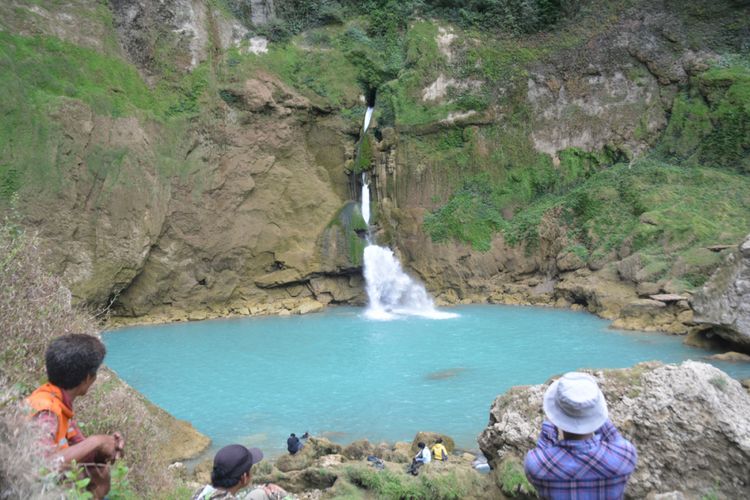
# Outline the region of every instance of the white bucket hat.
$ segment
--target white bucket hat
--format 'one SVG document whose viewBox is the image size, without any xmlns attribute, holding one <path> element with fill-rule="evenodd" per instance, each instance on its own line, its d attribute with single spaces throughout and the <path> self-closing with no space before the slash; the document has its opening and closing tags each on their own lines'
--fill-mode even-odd
<svg viewBox="0 0 750 500">
<path fill-rule="evenodd" d="M 577 372 L 569 372 L 551 384 L 545 393 L 543 401 L 543 409 L 548 419 L 561 430 L 576 434 L 589 434 L 600 428 L 608 418 L 608 411 L 605 399 L 594 378 L 588 374 Z"/>
</svg>

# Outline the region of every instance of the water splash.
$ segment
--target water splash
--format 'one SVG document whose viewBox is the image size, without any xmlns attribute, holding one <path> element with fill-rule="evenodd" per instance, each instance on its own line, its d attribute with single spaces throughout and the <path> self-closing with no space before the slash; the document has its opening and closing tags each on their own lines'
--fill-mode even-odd
<svg viewBox="0 0 750 500">
<path fill-rule="evenodd" d="M 366 112 L 364 120 L 363 133 L 367 131 L 369 126 L 374 109 L 374 107 L 368 107 L 366 111 Z"/>
<path fill-rule="evenodd" d="M 362 190 L 361 213 L 365 223 L 369 225 L 370 217 L 370 199 L 369 184 L 366 183 L 366 177 L 364 173 L 362 175 Z"/>
<path fill-rule="evenodd" d="M 436 309 L 433 301 L 425 289 L 423 285 L 414 280 L 403 271 L 399 262 L 392 251 L 387 248 L 369 244 L 364 251 L 364 272 L 369 303 L 368 308 L 365 314 L 368 319 L 389 320 L 405 315 L 426 317 L 432 319 L 445 319 L 458 317 L 458 314 L 442 312 Z"/>
</svg>

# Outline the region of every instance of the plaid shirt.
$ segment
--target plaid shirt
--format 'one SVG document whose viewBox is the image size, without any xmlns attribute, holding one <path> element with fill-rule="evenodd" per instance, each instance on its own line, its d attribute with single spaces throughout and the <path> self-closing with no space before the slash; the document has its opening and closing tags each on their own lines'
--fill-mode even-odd
<svg viewBox="0 0 750 500">
<path fill-rule="evenodd" d="M 551 423 L 547 421 L 543 423 L 537 446 L 527 453 L 524 466 L 527 478 L 535 487 L 541 498 L 556 500 L 566 499 L 577 500 L 622 500 L 628 479 L 634 470 L 637 460 L 636 448 L 628 441 L 622 437 L 611 421 L 607 420 L 603 426 L 589 439 L 580 441 L 574 440 L 558 440 L 558 429 Z"/>
</svg>

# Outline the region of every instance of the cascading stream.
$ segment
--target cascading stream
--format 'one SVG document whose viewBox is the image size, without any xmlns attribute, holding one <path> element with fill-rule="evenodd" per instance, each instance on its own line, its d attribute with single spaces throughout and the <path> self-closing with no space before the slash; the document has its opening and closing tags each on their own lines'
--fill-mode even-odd
<svg viewBox="0 0 750 500">
<path fill-rule="evenodd" d="M 371 319 L 388 320 L 401 316 L 421 316 L 433 319 L 445 319 L 457 317 L 457 314 L 442 312 L 436 309 L 433 301 L 422 284 L 414 280 L 404 272 L 399 262 L 391 249 L 372 244 L 368 231 L 367 241 L 368 245 L 364 250 L 364 274 L 366 282 L 366 289 L 369 301 L 366 316 Z M 365 173 L 362 173 L 361 212 L 364 221 L 369 227 L 370 217 L 370 192 Z M 367 131 L 374 108 L 368 107 L 365 117 L 363 129 L 363 134 Z"/>
<path fill-rule="evenodd" d="M 366 176 L 363 172 L 362 179 L 361 213 L 365 222 L 369 227 L 370 215 L 370 199 L 369 184 L 366 183 Z M 368 237 L 368 244 L 369 242 L 369 235 Z"/>
<path fill-rule="evenodd" d="M 364 134 L 368 129 L 370 122 L 374 109 L 375 108 L 371 106 L 367 108 L 364 120 L 363 131 Z"/>
</svg>

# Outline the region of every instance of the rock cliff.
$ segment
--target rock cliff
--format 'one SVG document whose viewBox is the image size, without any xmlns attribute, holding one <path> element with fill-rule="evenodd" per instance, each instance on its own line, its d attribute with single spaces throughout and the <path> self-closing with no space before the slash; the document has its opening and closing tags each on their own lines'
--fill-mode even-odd
<svg viewBox="0 0 750 500">
<path fill-rule="evenodd" d="M 63 273 L 78 301 L 100 308 L 110 305 L 116 314 L 153 320 L 194 319 L 220 315 L 312 311 L 330 303 L 363 303 L 360 230 L 353 220 L 359 170 L 367 170 L 373 186 L 376 239 L 395 248 L 407 268 L 416 273 L 443 304 L 465 301 L 573 305 L 618 321 L 618 326 L 686 333 L 693 319 L 687 301 L 653 299 L 665 292 L 687 298 L 692 285 L 714 269 L 721 257 L 689 237 L 673 245 L 673 209 L 651 210 L 638 199 L 638 188 L 614 178 L 589 198 L 574 199 L 582 214 L 586 203 L 605 207 L 618 197 L 632 202 L 630 221 L 605 221 L 632 231 L 618 239 L 570 219 L 561 205 L 527 218 L 523 211 L 538 198 L 570 191 L 594 174 L 647 154 L 665 134 L 683 137 L 689 132 L 669 124 L 680 98 L 695 97 L 705 117 L 710 106 L 725 109 L 733 80 L 722 73 L 711 80 L 698 78 L 725 51 L 737 50 L 748 37 L 729 20 L 743 17 L 745 5 L 723 0 L 709 14 L 699 7 L 682 9 L 665 0 L 626 8 L 609 3 L 606 19 L 584 11 L 549 30 L 510 42 L 501 37 L 484 42 L 444 20 L 404 20 L 402 40 L 381 57 L 375 51 L 377 32 L 328 12 L 318 17 L 333 26 L 258 50 L 245 38 L 289 4 L 277 1 L 229 2 L 223 7 L 250 7 L 247 27 L 216 3 L 193 0 L 95 2 L 88 0 L 46 6 L 15 0 L 0 5 L 0 26 L 21 45 L 40 36 L 36 43 L 52 57 L 42 73 L 96 59 L 85 76 L 53 73 L 50 86 L 31 75 L 13 87 L 30 86 L 45 97 L 36 102 L 21 91 L 22 103 L 45 122 L 0 152 L 2 191 L 17 192 L 26 222 L 39 231 L 53 267 Z M 425 227 L 425 217 L 445 206 L 482 173 L 479 185 L 500 187 L 467 211 L 503 200 L 483 223 L 491 226 L 480 245 L 450 236 L 438 241 Z M 377 103 L 367 144 L 368 158 L 352 161 L 364 107 L 364 92 Z M 735 233 L 720 227 L 700 231 L 730 241 Z M 650 256 L 640 247 L 648 237 L 658 243 Z M 511 222 L 524 231 L 511 236 L 501 228 Z M 80 52 L 76 60 L 58 62 L 64 52 Z M 132 63 L 142 78 L 127 80 Z M 96 83 L 111 65 L 112 80 Z M 737 212 L 726 218 L 741 222 L 747 214 Z M 473 229 L 463 213 L 460 228 Z M 35 67 L 33 57 L 17 67 Z M 678 152 L 692 152 L 685 140 Z M 712 125 L 701 122 L 704 136 Z"/>
<path fill-rule="evenodd" d="M 630 480 L 626 493 L 627 498 L 642 498 L 663 493 L 682 492 L 686 498 L 700 498 L 704 495 L 717 495 L 729 498 L 743 498 L 750 488 L 750 396 L 738 382 L 710 365 L 689 361 L 678 366 L 644 362 L 630 369 L 593 371 L 607 400 L 611 418 L 626 438 L 635 443 L 639 456 L 637 468 Z M 496 399 L 491 408 L 489 424 L 478 438 L 479 445 L 495 469 L 504 461 L 522 461 L 526 452 L 534 446 L 543 419 L 542 396 L 548 384 L 532 386 L 516 387 Z"/>
<path fill-rule="evenodd" d="M 691 304 L 696 313 L 694 319 L 696 323 L 710 327 L 718 334 L 726 339 L 750 349 L 750 235 L 737 249 L 728 255 L 724 263 L 713 275 L 706 285 L 694 295 Z"/>
</svg>

